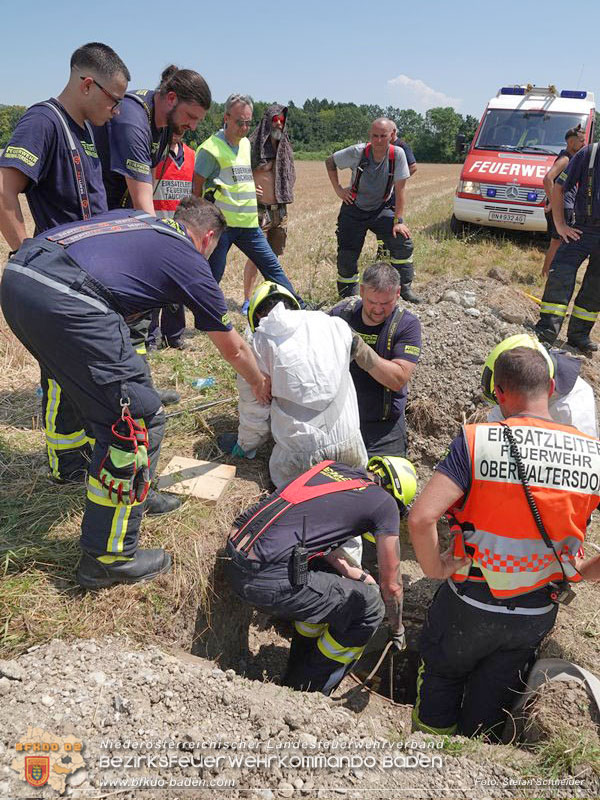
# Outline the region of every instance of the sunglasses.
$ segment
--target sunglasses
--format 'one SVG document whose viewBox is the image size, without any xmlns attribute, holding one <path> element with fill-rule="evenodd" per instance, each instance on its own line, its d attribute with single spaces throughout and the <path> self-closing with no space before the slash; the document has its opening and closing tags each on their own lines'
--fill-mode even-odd
<svg viewBox="0 0 600 800">
<path fill-rule="evenodd" d="M 277 115 L 272 117 L 272 122 L 275 123 L 280 122 L 281 124 L 285 124 L 285 116 L 281 115 Z"/>
<path fill-rule="evenodd" d="M 119 98 L 113 95 L 94 79 L 91 77 L 93 84 L 99 88 L 108 98 L 112 100 L 114 104 L 111 108 L 111 111 L 116 111 L 122 103 L 124 98 Z M 86 77 L 80 76 L 80 80 L 86 80 Z"/>
</svg>

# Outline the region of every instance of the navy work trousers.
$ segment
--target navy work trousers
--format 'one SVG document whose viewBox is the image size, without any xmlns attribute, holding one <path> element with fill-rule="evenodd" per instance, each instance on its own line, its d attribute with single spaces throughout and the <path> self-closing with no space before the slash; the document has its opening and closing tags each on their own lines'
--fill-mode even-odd
<svg viewBox="0 0 600 800">
<path fill-rule="evenodd" d="M 250 604 L 281 619 L 295 621 L 295 630 L 291 645 L 287 670 L 283 679 L 284 684 L 300 691 L 320 691 L 327 696 L 334 690 L 362 653 L 365 646 L 384 618 L 384 605 L 377 585 L 351 580 L 332 573 L 315 570 L 308 571 L 308 581 L 304 586 L 293 587 L 288 563 L 264 564 L 247 558 L 235 550 L 233 544 L 228 541 L 225 571 L 228 581 L 237 595 Z"/>
<path fill-rule="evenodd" d="M 578 270 L 585 259 L 589 257 L 589 261 L 582 284 L 573 305 L 567 333 L 568 341 L 574 344 L 588 337 L 600 310 L 600 225 L 595 226 L 575 223 L 575 227 L 582 231 L 580 239 L 561 244 L 554 257 L 544 291 L 540 312 L 540 318 L 536 326 L 536 334 L 547 343 L 553 344 L 559 334 L 575 285 Z"/>
<path fill-rule="evenodd" d="M 127 399 L 132 418 L 144 420 L 148 431 L 151 476 L 156 467 L 165 424 L 164 412 L 144 361 L 133 349 L 128 328 L 107 291 L 78 266 L 59 245 L 32 239 L 27 241 L 6 266 L 0 290 L 0 301 L 6 321 L 17 337 L 39 362 L 46 374 L 66 392 L 90 430 L 94 443 L 88 474 L 86 506 L 82 523 L 81 547 L 93 555 L 131 556 L 135 553 L 144 504 L 115 504 L 105 496 L 98 478 L 101 463 L 111 442 L 111 427 L 121 414 L 121 399 Z"/>
<path fill-rule="evenodd" d="M 438 590 L 428 611 L 420 642 L 421 663 L 417 683 L 417 700 L 413 713 L 414 725 L 419 729 L 440 734 L 485 735 L 495 740 L 500 738 L 507 714 L 525 688 L 528 670 L 533 662 L 538 646 L 554 625 L 558 606 L 540 615 L 528 615 L 514 612 L 502 613 L 472 606 L 456 595 L 445 582 Z"/>
<path fill-rule="evenodd" d="M 361 433 L 369 458 L 378 455 L 405 456 L 407 449 L 407 436 L 405 416 L 403 412 L 397 419 L 370 421 L 361 421 L 360 427 Z"/>
<path fill-rule="evenodd" d="M 413 244 L 411 238 L 405 238 L 399 233 L 395 238 L 392 233 L 393 228 L 394 210 L 385 207 L 371 211 L 364 211 L 354 205 L 342 204 L 337 221 L 337 239 L 338 243 L 337 264 L 337 287 L 340 298 L 358 294 L 359 275 L 358 270 L 358 261 L 363 247 L 367 232 L 372 231 L 377 237 L 379 259 L 386 260 L 399 271 L 402 287 L 410 286 L 414 276 L 413 255 Z"/>
</svg>

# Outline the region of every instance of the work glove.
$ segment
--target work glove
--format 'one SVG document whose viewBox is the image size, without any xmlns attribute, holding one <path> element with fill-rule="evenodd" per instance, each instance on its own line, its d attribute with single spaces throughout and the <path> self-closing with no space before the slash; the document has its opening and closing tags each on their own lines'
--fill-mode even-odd
<svg viewBox="0 0 600 800">
<path fill-rule="evenodd" d="M 394 631 L 390 631 L 390 638 L 396 651 L 401 652 L 406 649 L 407 645 L 406 640 L 405 629 L 403 625 L 399 627 L 402 628 Z"/>
<path fill-rule="evenodd" d="M 351 349 L 351 357 L 360 368 L 367 372 L 371 371 L 377 362 L 378 357 L 374 349 L 367 345 L 361 337 L 356 333 L 353 334 Z"/>
<path fill-rule="evenodd" d="M 217 439 L 217 443 L 220 449 L 225 453 L 230 454 L 235 457 L 242 458 L 253 459 L 256 454 L 256 450 L 245 452 L 240 446 L 237 439 L 237 435 L 233 433 L 226 433 L 220 435 Z"/>
<path fill-rule="evenodd" d="M 121 504 L 129 505 L 145 500 L 150 486 L 149 458 L 148 453 L 148 433 L 143 421 L 134 420 L 126 413 L 111 427 L 112 441 L 100 466 L 99 480 L 109 500 L 116 505 Z"/>
</svg>

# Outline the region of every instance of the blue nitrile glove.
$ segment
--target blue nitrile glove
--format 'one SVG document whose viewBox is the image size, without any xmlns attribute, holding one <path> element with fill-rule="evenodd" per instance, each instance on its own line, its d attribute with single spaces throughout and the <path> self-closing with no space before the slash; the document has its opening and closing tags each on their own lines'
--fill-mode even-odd
<svg viewBox="0 0 600 800">
<path fill-rule="evenodd" d="M 235 457 L 242 458 L 253 459 L 256 454 L 256 450 L 246 452 L 239 446 L 236 433 L 226 433 L 220 435 L 217 439 L 217 444 L 224 453 L 228 453 Z"/>
<path fill-rule="evenodd" d="M 256 450 L 246 452 L 241 448 L 237 442 L 236 443 L 231 452 L 232 456 L 242 458 L 253 459 L 256 454 Z"/>
</svg>

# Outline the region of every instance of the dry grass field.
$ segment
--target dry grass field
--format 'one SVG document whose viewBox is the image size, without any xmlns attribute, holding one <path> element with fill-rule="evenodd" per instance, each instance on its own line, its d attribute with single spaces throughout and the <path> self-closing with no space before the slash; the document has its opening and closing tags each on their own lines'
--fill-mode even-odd
<svg viewBox="0 0 600 800">
<path fill-rule="evenodd" d="M 219 560 L 214 558 L 235 515 L 268 487 L 267 447 L 253 460 L 238 464 L 238 476 L 216 508 L 189 499 L 180 511 L 168 518 L 144 521 L 141 545 L 166 547 L 176 556 L 173 572 L 148 586 L 117 587 L 97 594 L 83 594 L 73 580 L 78 554 L 78 532 L 83 504 L 83 491 L 76 487 L 62 487 L 48 481 L 36 391 L 39 378 L 36 363 L 0 322 L 0 658 L 54 637 L 99 635 L 115 631 L 217 655 L 225 648 L 216 633 L 220 616 L 225 629 L 231 623 L 226 603 L 214 595 L 219 575 Z M 492 265 L 506 269 L 516 285 L 538 295 L 541 285 L 539 273 L 545 245 L 544 240 L 479 232 L 460 241 L 448 231 L 452 196 L 460 170 L 458 165 L 421 165 L 408 187 L 407 218 L 415 239 L 416 290 L 436 282 L 486 274 Z M 331 188 L 322 162 L 299 162 L 296 201 L 291 208 L 288 246 L 282 263 L 302 295 L 318 301 L 335 301 L 335 223 L 339 202 Z M 182 408 L 206 400 L 235 396 L 234 374 L 202 334 L 194 335 L 186 352 L 163 350 L 151 357 L 156 384 L 175 387 L 183 394 Z M 161 459 L 162 467 L 173 454 L 223 460 L 215 440 L 218 433 L 236 428 L 235 402 L 201 414 L 187 413 L 169 421 Z M 237 313 L 242 301 L 242 255 L 233 249 L 222 285 L 230 308 Z M 213 375 L 217 380 L 215 388 L 199 394 L 190 384 L 193 378 Z M 370 236 L 362 260 L 365 264 L 375 253 L 374 237 Z M 240 331 L 245 325 L 239 313 L 232 314 Z M 8 248 L 0 243 L 0 260 L 4 261 Z"/>
</svg>

